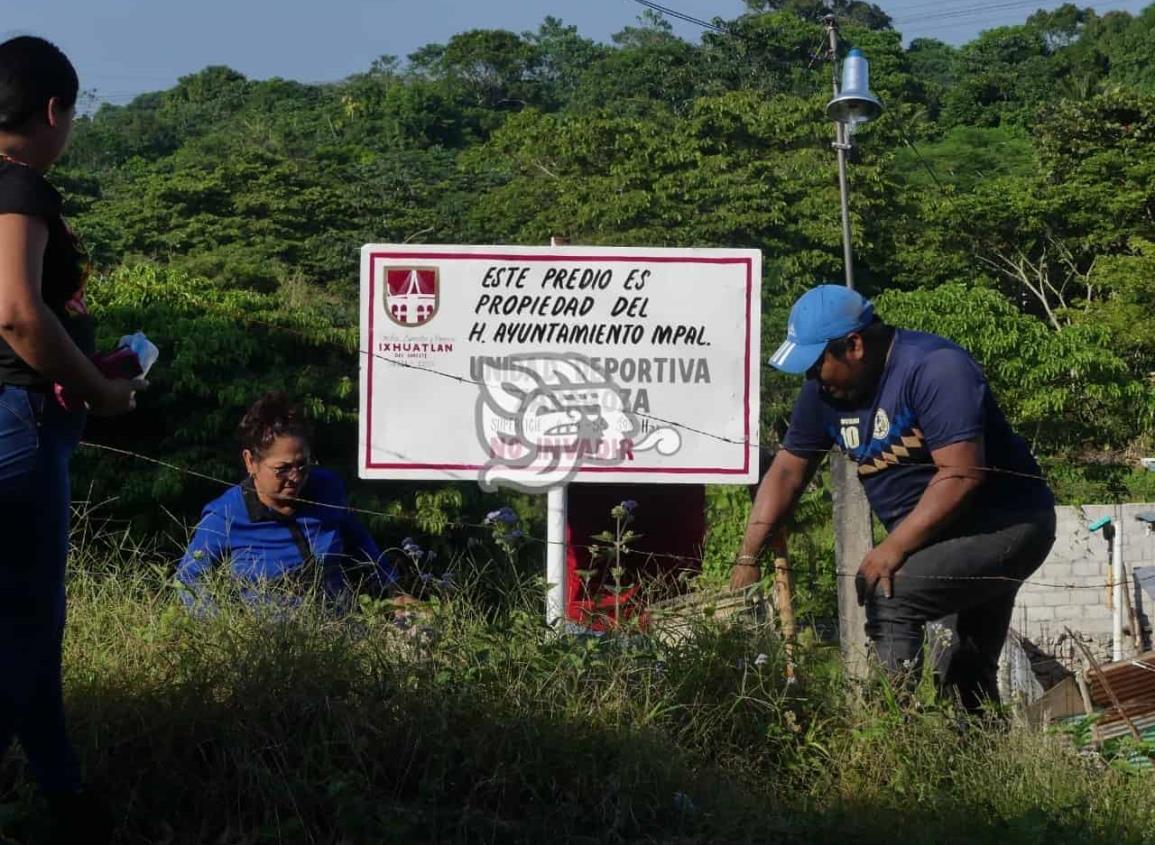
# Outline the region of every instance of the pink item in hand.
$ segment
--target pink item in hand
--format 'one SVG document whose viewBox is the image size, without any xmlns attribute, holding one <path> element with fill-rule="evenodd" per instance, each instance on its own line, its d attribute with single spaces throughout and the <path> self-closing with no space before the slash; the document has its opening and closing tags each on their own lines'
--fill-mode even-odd
<svg viewBox="0 0 1155 845">
<path fill-rule="evenodd" d="M 121 346 L 110 352 L 94 354 L 92 361 L 105 377 L 112 379 L 129 379 L 141 376 L 143 371 L 137 354 L 131 349 L 125 346 Z M 67 410 L 79 410 L 85 407 L 83 401 L 59 384 L 54 384 L 54 391 L 58 403 Z"/>
</svg>

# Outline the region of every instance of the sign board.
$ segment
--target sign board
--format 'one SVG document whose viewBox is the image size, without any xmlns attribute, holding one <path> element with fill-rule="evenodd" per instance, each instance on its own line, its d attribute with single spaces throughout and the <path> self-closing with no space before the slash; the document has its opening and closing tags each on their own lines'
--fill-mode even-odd
<svg viewBox="0 0 1155 845">
<path fill-rule="evenodd" d="M 501 485 L 536 491 L 569 482 L 749 483 L 757 481 L 761 254 L 755 250 L 475 246 L 366 245 L 361 256 L 361 334 L 360 475 L 365 478 L 477 480 L 487 491 Z"/>
</svg>

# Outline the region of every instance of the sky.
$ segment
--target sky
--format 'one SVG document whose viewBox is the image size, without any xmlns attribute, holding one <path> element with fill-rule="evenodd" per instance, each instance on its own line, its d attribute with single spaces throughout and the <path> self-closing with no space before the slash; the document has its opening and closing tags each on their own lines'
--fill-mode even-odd
<svg viewBox="0 0 1155 845">
<path fill-rule="evenodd" d="M 446 42 L 453 34 L 475 28 L 503 28 L 518 32 L 535 29 L 547 15 L 577 26 L 582 35 L 601 41 L 634 22 L 645 9 L 634 0 L 321 0 L 26 0 L 1 0 L 6 8 L 0 14 L 0 40 L 19 34 L 37 34 L 56 42 L 76 64 L 84 89 L 94 90 L 99 100 L 122 103 L 143 92 L 171 87 L 179 77 L 213 64 L 225 64 L 252 78 L 282 77 L 307 82 L 334 81 L 367 69 L 375 58 L 388 54 L 404 57 L 426 43 Z M 983 28 L 1022 22 L 1035 8 L 1057 8 L 1059 0 L 880 0 L 879 5 L 890 14 L 906 39 L 931 36 L 957 45 L 974 37 Z M 699 19 L 734 18 L 746 8 L 743 0 L 658 0 L 662 5 Z M 1084 0 L 1078 4 L 1103 12 L 1116 9 L 1137 12 L 1150 0 Z M 697 41 L 702 29 L 689 23 L 673 21 L 680 36 Z"/>
</svg>

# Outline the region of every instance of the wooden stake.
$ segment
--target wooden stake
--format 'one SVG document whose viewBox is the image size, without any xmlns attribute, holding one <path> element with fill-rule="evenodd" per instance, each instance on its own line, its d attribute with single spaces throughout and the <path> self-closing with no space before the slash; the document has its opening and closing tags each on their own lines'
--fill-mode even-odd
<svg viewBox="0 0 1155 845">
<path fill-rule="evenodd" d="M 1138 742 L 1142 742 L 1143 738 L 1136 725 L 1124 710 L 1101 667 L 1084 643 L 1075 636 L 1068 626 L 1066 630 L 1068 635 L 1076 644 L 1092 667 L 1099 676 L 1104 688 L 1121 717 L 1125 722 L 1133 736 Z"/>
<path fill-rule="evenodd" d="M 793 658 L 794 646 L 797 630 L 793 601 L 793 577 L 788 561 L 787 536 L 784 530 L 777 530 L 770 540 L 770 547 L 774 555 L 774 593 L 781 634 L 784 644 L 787 663 L 786 667 L 787 677 L 794 678 L 794 663 Z"/>
<path fill-rule="evenodd" d="M 1141 623 L 1133 603 L 1131 592 L 1134 582 L 1132 578 L 1128 577 L 1126 568 L 1124 566 L 1123 575 L 1123 588 L 1124 606 L 1131 631 L 1133 643 L 1136 653 L 1143 652 L 1143 635 Z"/>
</svg>

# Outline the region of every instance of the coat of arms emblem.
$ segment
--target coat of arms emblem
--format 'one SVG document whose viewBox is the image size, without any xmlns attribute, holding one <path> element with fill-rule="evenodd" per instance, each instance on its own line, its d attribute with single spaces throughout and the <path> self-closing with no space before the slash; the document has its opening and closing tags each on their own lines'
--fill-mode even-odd
<svg viewBox="0 0 1155 845">
<path fill-rule="evenodd" d="M 406 327 L 420 326 L 430 321 L 437 312 L 439 297 L 439 280 L 437 268 L 400 267 L 387 269 L 386 274 L 387 291 L 384 304 L 386 314 L 393 322 Z"/>
</svg>

